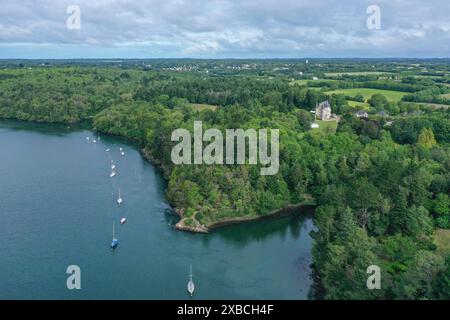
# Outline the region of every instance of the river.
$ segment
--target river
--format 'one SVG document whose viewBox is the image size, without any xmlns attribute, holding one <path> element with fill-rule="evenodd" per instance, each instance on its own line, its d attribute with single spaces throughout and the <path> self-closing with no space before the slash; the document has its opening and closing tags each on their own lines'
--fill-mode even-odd
<svg viewBox="0 0 450 320">
<path fill-rule="evenodd" d="M 0 299 L 188 299 L 186 288 L 191 263 L 196 289 L 193 299 L 307 299 L 312 282 L 310 272 L 312 239 L 309 234 L 314 229 L 310 212 L 303 212 L 293 216 L 226 227 L 207 234 L 194 234 L 177 231 L 172 227 L 177 220 L 164 196 L 165 183 L 157 169 L 142 158 L 136 148 L 119 138 L 104 136 L 97 143 L 93 143 L 94 133 L 79 126 L 29 123 L 1 120 L 0 128 Z M 69 275 L 65 272 L 69 265 L 78 265 L 81 271 L 81 290 L 69 290 L 65 284 Z M 115 251 L 110 250 L 113 219 L 119 244 Z M 111 158 L 116 163 L 117 176 L 109 178 Z M 119 187 L 124 201 L 120 208 L 116 202 Z M 119 219 L 126 216 L 127 222 L 120 226 Z M 125 155 L 121 156 L 119 148 L 123 148 Z"/>
</svg>

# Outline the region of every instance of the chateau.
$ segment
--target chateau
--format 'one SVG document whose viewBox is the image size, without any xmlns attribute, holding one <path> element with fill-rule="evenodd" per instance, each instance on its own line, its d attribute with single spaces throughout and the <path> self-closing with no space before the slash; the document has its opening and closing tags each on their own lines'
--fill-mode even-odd
<svg viewBox="0 0 450 320">
<path fill-rule="evenodd" d="M 327 120 L 331 119 L 331 106 L 328 100 L 324 101 L 319 103 L 317 103 L 315 111 L 316 117 L 316 119 L 323 120 Z"/>
</svg>

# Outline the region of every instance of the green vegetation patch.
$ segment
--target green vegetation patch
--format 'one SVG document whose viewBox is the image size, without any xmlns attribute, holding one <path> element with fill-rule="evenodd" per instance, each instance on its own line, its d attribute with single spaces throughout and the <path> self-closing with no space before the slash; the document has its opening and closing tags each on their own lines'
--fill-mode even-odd
<svg viewBox="0 0 450 320">
<path fill-rule="evenodd" d="M 189 104 L 193 107 L 198 111 L 210 110 L 214 111 L 218 109 L 218 107 L 217 105 L 203 104 L 195 103 L 191 103 L 193 104 Z"/>
<path fill-rule="evenodd" d="M 378 93 L 383 95 L 390 101 L 392 101 L 397 102 L 401 100 L 403 96 L 407 94 L 408 93 L 390 90 L 375 89 L 367 88 L 352 88 L 350 89 L 342 89 L 326 92 L 328 94 L 343 94 L 349 96 L 354 96 L 359 94 L 365 97 L 363 98 L 367 100 L 371 97 L 371 96 Z"/>
<path fill-rule="evenodd" d="M 450 230 L 446 229 L 437 229 L 434 234 L 434 241 L 437 247 L 437 252 L 440 254 L 447 255 L 445 254 L 450 254 Z"/>
</svg>

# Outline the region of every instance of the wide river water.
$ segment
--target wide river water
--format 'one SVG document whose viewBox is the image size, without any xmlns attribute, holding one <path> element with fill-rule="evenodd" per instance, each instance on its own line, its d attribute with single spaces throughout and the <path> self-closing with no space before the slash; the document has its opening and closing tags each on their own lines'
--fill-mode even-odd
<svg viewBox="0 0 450 320">
<path fill-rule="evenodd" d="M 194 299 L 307 299 L 311 284 L 310 271 L 312 239 L 309 232 L 314 228 L 310 213 L 304 212 L 288 217 L 244 224 L 223 228 L 206 235 L 176 231 L 172 226 L 177 220 L 164 197 L 165 183 L 157 169 L 142 158 L 135 147 L 118 138 L 102 136 L 100 141 L 93 144 L 94 132 L 75 126 L 39 124 L 13 121 L 0 121 L 0 299 L 189 299 L 186 288 L 191 264 L 196 288 Z M 69 265 L 78 265 L 81 270 L 81 290 L 68 290 L 66 284 L 69 275 L 65 272 Z M 115 251 L 110 250 L 113 219 L 119 244 Z M 110 178 L 110 160 L 116 163 L 117 176 Z M 120 208 L 116 202 L 119 188 L 124 201 Z M 118 222 L 124 216 L 128 220 L 123 226 Z M 119 148 L 123 148 L 125 155 L 121 156 Z"/>
</svg>

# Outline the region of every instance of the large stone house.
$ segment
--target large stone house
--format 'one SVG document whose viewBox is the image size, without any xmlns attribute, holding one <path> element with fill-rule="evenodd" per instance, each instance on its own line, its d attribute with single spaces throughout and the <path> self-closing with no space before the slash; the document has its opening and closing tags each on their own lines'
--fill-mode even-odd
<svg viewBox="0 0 450 320">
<path fill-rule="evenodd" d="M 319 103 L 317 103 L 315 111 L 316 117 L 316 119 L 323 120 L 327 120 L 331 119 L 331 106 L 328 100 L 324 101 Z"/>
</svg>

